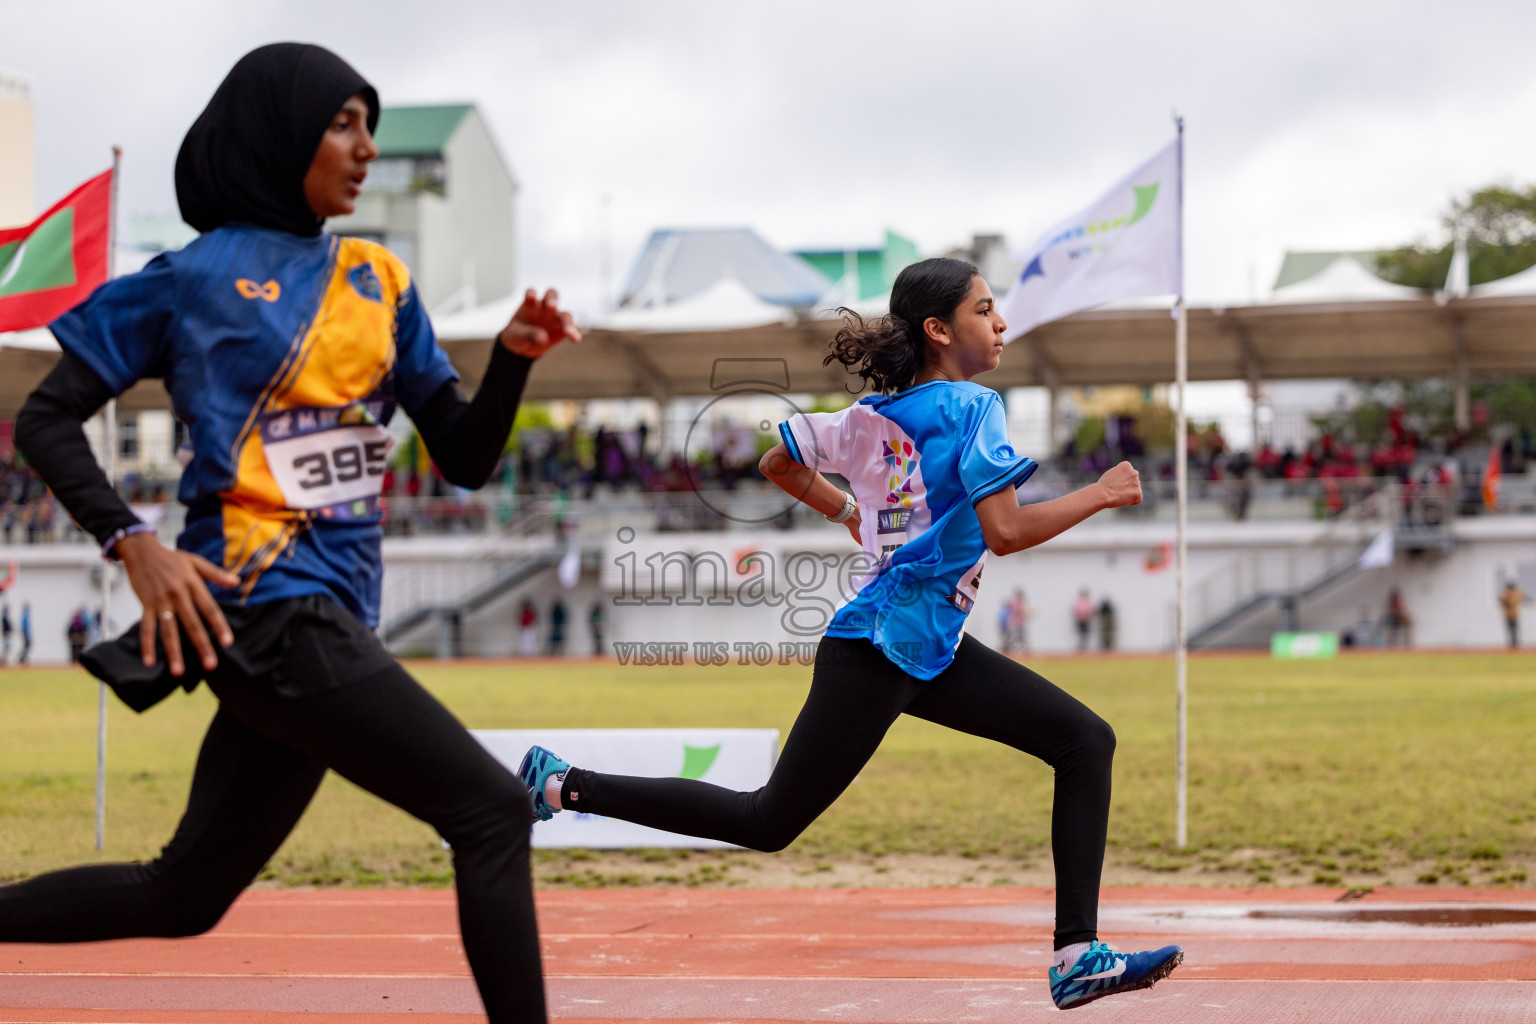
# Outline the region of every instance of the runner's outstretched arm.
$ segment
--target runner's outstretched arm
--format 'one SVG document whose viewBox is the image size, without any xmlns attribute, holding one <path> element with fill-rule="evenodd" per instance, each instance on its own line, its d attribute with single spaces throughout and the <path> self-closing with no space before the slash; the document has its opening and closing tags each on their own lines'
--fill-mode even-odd
<svg viewBox="0 0 1536 1024">
<path fill-rule="evenodd" d="M 454 382 L 446 382 L 417 408 L 407 410 L 445 479 L 458 486 L 476 488 L 484 485 L 502 456 L 533 361 L 562 341 L 579 343 L 581 336 L 569 313 L 559 309 L 557 292 L 550 290 L 541 298 L 530 289 L 513 317 L 499 334 L 484 376 L 473 400 L 466 400 Z"/>
<path fill-rule="evenodd" d="M 976 502 L 975 508 L 985 541 L 992 554 L 1005 555 L 1038 545 L 1062 533 L 1102 510 L 1141 503 L 1142 494 L 1138 471 L 1128 462 L 1121 462 L 1103 474 L 1099 481 L 1057 498 L 1044 502 L 1019 505 L 1015 490 L 1005 489 Z"/>
</svg>

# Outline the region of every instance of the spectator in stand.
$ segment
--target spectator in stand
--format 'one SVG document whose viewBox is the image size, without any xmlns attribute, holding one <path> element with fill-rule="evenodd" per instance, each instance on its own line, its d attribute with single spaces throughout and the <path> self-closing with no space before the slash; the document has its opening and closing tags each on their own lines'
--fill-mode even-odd
<svg viewBox="0 0 1536 1024">
<path fill-rule="evenodd" d="M 562 600 L 557 597 L 551 606 L 549 615 L 550 629 L 547 647 L 548 656 L 559 657 L 564 656 L 565 632 L 568 616 L 567 610 Z"/>
<path fill-rule="evenodd" d="M 1107 594 L 1098 606 L 1097 613 L 1100 637 L 1100 649 L 1106 653 L 1116 649 L 1117 631 L 1116 608 Z"/>
<path fill-rule="evenodd" d="M 520 653 L 525 656 L 534 656 L 537 652 L 537 629 L 538 613 L 532 601 L 525 598 L 522 604 L 519 615 L 520 637 Z"/>
<path fill-rule="evenodd" d="M 1529 598 L 1514 578 L 1508 578 L 1499 595 L 1508 638 L 1508 648 L 1513 649 L 1519 647 L 1519 618 L 1522 604 Z"/>
<path fill-rule="evenodd" d="M 1413 619 L 1407 608 L 1400 587 L 1393 586 L 1389 591 L 1384 617 L 1388 646 L 1412 646 L 1412 629 Z"/>
<path fill-rule="evenodd" d="M 600 657 L 605 655 L 604 634 L 605 616 L 601 601 L 594 601 L 591 606 L 588 618 L 592 641 L 593 655 Z"/>
<path fill-rule="evenodd" d="M 69 621 L 66 630 L 66 637 L 69 650 L 71 663 L 78 663 L 81 654 L 85 648 L 88 635 L 87 611 L 82 607 L 76 609 Z"/>
<path fill-rule="evenodd" d="M 1072 606 L 1072 612 L 1077 633 L 1077 651 L 1082 654 L 1088 650 L 1091 626 L 1096 610 L 1095 605 L 1087 588 L 1082 588 Z"/>
<path fill-rule="evenodd" d="M 1237 521 L 1244 521 L 1247 516 L 1248 508 L 1252 498 L 1253 486 L 1248 474 L 1247 468 L 1245 465 L 1241 471 L 1236 471 L 1233 478 L 1228 485 L 1228 510 L 1232 518 Z"/>
<path fill-rule="evenodd" d="M 1278 478 L 1280 474 L 1282 458 L 1270 444 L 1266 443 L 1260 448 L 1256 460 L 1257 469 L 1264 478 Z"/>
<path fill-rule="evenodd" d="M 29 501 L 24 512 L 24 524 L 27 544 L 38 544 L 43 532 L 43 525 L 39 507 L 37 501 Z"/>
<path fill-rule="evenodd" d="M 1022 589 L 1016 587 L 1008 602 L 1011 627 L 1011 637 L 1014 651 L 1027 652 L 1029 648 L 1028 643 L 1027 625 L 1031 612 Z"/>
<path fill-rule="evenodd" d="M 1324 493 L 1323 498 L 1323 506 L 1327 517 L 1331 518 L 1336 516 L 1344 510 L 1345 504 L 1342 488 L 1337 479 L 1330 476 L 1323 480 Z"/>
</svg>

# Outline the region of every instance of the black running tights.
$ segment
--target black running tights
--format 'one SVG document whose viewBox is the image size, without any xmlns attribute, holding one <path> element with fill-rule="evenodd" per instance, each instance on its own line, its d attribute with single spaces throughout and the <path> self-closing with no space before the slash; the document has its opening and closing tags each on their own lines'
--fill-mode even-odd
<svg viewBox="0 0 1536 1024">
<path fill-rule="evenodd" d="M 893 722 L 902 713 L 1006 744 L 1043 760 L 1056 770 L 1051 840 L 1057 882 L 1055 947 L 1096 939 L 1097 907 L 1110 801 L 1114 735 L 1109 725 L 1076 699 L 1031 670 L 966 635 L 951 666 L 926 683 L 898 669 L 868 641 L 826 637 L 820 642 L 810 691 L 766 786 L 753 792 L 736 792 L 694 780 L 637 778 L 574 769 L 564 787 L 568 808 L 619 818 L 663 830 L 719 840 L 761 851 L 782 850 L 836 800 L 868 761 Z M 952 786 L 985 785 L 985 780 L 956 778 Z"/>
<path fill-rule="evenodd" d="M 154 862 L 79 866 L 0 888 L 0 942 L 72 942 L 145 936 L 170 937 L 196 935 L 211 928 L 284 841 L 308 804 L 328 768 L 434 827 L 453 847 L 460 925 L 467 955 L 490 1021 L 544 1024 L 546 1013 L 529 865 L 530 804 L 526 788 L 482 747 L 448 711 L 399 666 L 334 689 L 294 699 L 276 695 L 269 685 L 220 666 L 208 681 L 221 702 L 197 759 L 188 807 L 173 838 Z"/>
</svg>

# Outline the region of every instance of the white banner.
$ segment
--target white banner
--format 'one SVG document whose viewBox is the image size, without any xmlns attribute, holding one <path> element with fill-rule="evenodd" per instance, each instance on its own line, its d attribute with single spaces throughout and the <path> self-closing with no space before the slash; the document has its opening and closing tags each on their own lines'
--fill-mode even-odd
<svg viewBox="0 0 1536 1024">
<path fill-rule="evenodd" d="M 1004 339 L 1011 341 L 1039 325 L 1114 300 L 1177 294 L 1181 291 L 1179 141 L 1175 140 L 1084 210 L 1051 228 L 1029 249 L 1012 257 L 1024 265 L 1018 279 L 999 303 L 998 310 L 1009 326 Z"/>
<path fill-rule="evenodd" d="M 472 734 L 501 762 L 515 772 L 528 748 L 537 743 L 575 766 L 606 773 L 650 777 L 687 777 L 743 792 L 758 789 L 766 783 L 778 756 L 779 734 L 776 729 L 623 729 L 551 730 L 472 730 Z M 730 844 L 662 831 L 611 818 L 568 810 L 557 813 L 551 821 L 537 823 L 532 831 L 534 848 L 620 849 L 642 847 L 690 848 L 733 848 Z"/>
</svg>

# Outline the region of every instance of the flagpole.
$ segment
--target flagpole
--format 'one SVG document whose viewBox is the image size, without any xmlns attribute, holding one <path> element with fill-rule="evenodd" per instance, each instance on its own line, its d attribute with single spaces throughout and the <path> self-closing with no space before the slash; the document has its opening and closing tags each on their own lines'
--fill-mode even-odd
<svg viewBox="0 0 1536 1024">
<path fill-rule="evenodd" d="M 1177 128 L 1178 194 L 1178 272 L 1179 290 L 1176 302 L 1176 477 L 1177 499 L 1176 540 L 1176 848 L 1183 849 L 1188 846 L 1187 801 L 1187 549 L 1188 445 L 1185 396 L 1188 371 L 1187 312 L 1184 297 L 1183 241 L 1184 231 L 1183 191 L 1184 177 L 1183 144 L 1184 124 L 1182 116 L 1174 115 Z"/>
<path fill-rule="evenodd" d="M 98 699 L 95 834 L 95 849 L 101 851 L 104 845 L 105 813 L 105 783 L 107 724 L 107 687 L 105 682 L 98 682 Z M 119 172 L 122 153 L 121 147 L 113 145 L 113 172 L 108 222 L 107 280 L 111 280 L 115 274 L 115 242 L 118 205 Z M 104 470 L 110 484 L 115 487 L 116 479 L 115 398 L 108 400 L 104 408 Z M 110 562 L 103 562 L 101 569 L 101 607 L 98 621 L 103 640 L 108 629 L 112 584 L 112 568 Z"/>
</svg>

